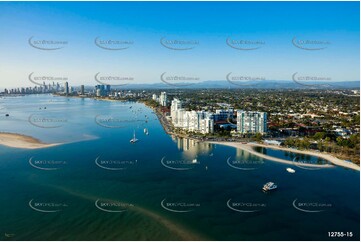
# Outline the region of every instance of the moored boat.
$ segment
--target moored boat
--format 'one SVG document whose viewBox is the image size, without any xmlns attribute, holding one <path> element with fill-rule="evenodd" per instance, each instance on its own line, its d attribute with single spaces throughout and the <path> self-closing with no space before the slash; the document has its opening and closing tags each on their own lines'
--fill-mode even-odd
<svg viewBox="0 0 361 242">
<path fill-rule="evenodd" d="M 130 143 L 137 143 L 135 142 L 139 141 L 136 137 L 135 132 L 134 130 L 133 137 L 130 141 Z"/>
</svg>

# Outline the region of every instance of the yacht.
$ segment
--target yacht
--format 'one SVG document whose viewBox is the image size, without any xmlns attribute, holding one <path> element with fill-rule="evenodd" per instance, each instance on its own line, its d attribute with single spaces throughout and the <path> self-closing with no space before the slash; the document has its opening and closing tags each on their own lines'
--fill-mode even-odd
<svg viewBox="0 0 361 242">
<path fill-rule="evenodd" d="M 290 173 L 295 173 L 295 170 L 291 168 L 287 168 L 286 170 Z"/>
<path fill-rule="evenodd" d="M 272 182 L 270 182 L 266 183 L 263 187 L 263 191 L 270 191 L 276 189 L 277 189 L 277 185 L 276 184 Z"/>
<path fill-rule="evenodd" d="M 135 130 L 133 136 L 133 137 L 130 141 L 130 143 L 136 143 L 138 140 L 135 135 Z"/>
<path fill-rule="evenodd" d="M 147 136 L 149 133 L 147 128 L 144 128 L 144 132 Z"/>
</svg>

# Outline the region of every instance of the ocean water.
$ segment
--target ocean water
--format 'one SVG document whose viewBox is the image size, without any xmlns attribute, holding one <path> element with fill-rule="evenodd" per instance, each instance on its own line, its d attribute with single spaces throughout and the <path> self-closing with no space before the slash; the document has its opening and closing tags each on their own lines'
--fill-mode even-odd
<svg viewBox="0 0 361 242">
<path fill-rule="evenodd" d="M 339 167 L 315 169 L 306 169 L 300 165 L 291 166 L 263 159 L 236 148 L 197 142 L 187 139 L 177 139 L 166 134 L 152 110 L 140 103 L 102 101 L 89 99 L 58 97 L 47 95 L 31 95 L 33 96 L 8 97 L 0 99 L 0 131 L 24 134 L 49 143 L 63 143 L 61 145 L 44 149 L 30 150 L 0 146 L 0 240 L 329 240 L 328 232 L 349 232 L 348 236 L 331 239 L 359 240 L 360 212 L 360 195 L 359 172 Z M 267 149 L 259 152 L 290 160 L 293 154 Z M 274 181 L 278 186 L 277 190 L 265 194 L 261 189 L 264 183 Z M 306 157 L 310 162 L 323 163 L 315 157 Z M 129 143 L 134 133 L 139 141 L 134 144 Z M 297 171 L 293 174 L 286 171 L 287 166 Z"/>
</svg>

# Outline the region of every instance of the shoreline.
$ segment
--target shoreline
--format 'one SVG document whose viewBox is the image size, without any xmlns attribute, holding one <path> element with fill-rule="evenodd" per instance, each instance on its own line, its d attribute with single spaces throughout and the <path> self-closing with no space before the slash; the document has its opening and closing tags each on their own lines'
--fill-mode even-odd
<svg viewBox="0 0 361 242">
<path fill-rule="evenodd" d="M 291 152 L 294 153 L 309 155 L 315 156 L 329 161 L 332 165 L 327 164 L 327 165 L 308 164 L 302 163 L 302 166 L 306 167 L 321 168 L 331 168 L 335 166 L 338 166 L 355 170 L 360 172 L 360 167 L 353 163 L 344 161 L 337 158 L 331 155 L 312 151 L 306 151 L 280 147 L 255 143 L 250 143 L 244 144 L 236 142 L 212 141 L 207 141 L 208 143 L 229 146 L 235 148 L 244 150 L 252 154 L 262 158 L 282 163 L 292 165 L 296 164 L 292 161 L 286 160 L 271 156 L 263 154 L 252 149 L 255 147 L 260 147 Z"/>
<path fill-rule="evenodd" d="M 33 137 L 16 133 L 0 132 L 0 145 L 13 148 L 30 149 L 36 149 L 47 148 L 57 146 L 62 144 L 60 143 L 56 143 L 50 144 L 44 143 L 41 141 Z"/>
<path fill-rule="evenodd" d="M 268 145 L 257 143 L 249 143 L 245 144 L 241 143 L 243 141 L 218 141 L 206 140 L 195 137 L 185 134 L 180 134 L 174 131 L 166 118 L 157 108 L 151 107 L 143 103 L 146 106 L 152 109 L 155 113 L 165 132 L 169 135 L 173 135 L 179 138 L 185 138 L 194 140 L 200 142 L 205 142 L 215 144 L 224 145 L 248 151 L 250 153 L 259 157 L 278 162 L 291 165 L 296 165 L 293 161 L 286 160 L 271 156 L 262 154 L 253 150 L 254 147 L 260 147 L 273 149 L 285 151 L 302 154 L 315 156 L 326 160 L 332 164 L 332 165 L 303 164 L 301 165 L 307 167 L 322 168 L 330 168 L 334 166 L 338 166 L 355 170 L 360 171 L 360 166 L 354 163 L 345 161 L 338 158 L 330 154 L 326 153 L 317 152 L 309 150 L 300 150 L 283 147 L 276 146 L 272 145 Z"/>
<path fill-rule="evenodd" d="M 202 139 L 185 134 L 180 134 L 174 131 L 174 127 L 170 124 L 164 115 L 158 109 L 158 108 L 147 105 L 144 101 L 138 100 L 133 102 L 140 103 L 153 110 L 164 130 L 169 135 L 173 135 L 179 138 L 186 138 L 195 140 L 199 142 L 204 142 L 228 146 L 248 151 L 250 153 L 259 157 L 290 165 L 296 165 L 293 161 L 286 160 L 262 154 L 253 150 L 253 147 L 261 147 L 285 151 L 302 154 L 315 156 L 329 161 L 332 165 L 302 164 L 302 166 L 311 167 L 315 167 L 330 168 L 334 165 L 359 171 L 361 167 L 354 163 L 339 159 L 331 154 L 318 152 L 307 150 L 300 150 L 277 146 L 254 143 L 250 143 L 244 144 L 239 141 L 215 141 Z M 0 132 L 0 145 L 16 148 L 31 149 L 35 149 L 46 148 L 61 145 L 61 143 L 48 144 L 44 143 L 39 140 L 32 137 L 20 134 Z M 100 98 L 99 100 L 105 101 L 126 102 L 126 100 L 118 100 L 104 99 Z M 89 97 L 80 97 L 83 98 L 91 98 Z"/>
</svg>

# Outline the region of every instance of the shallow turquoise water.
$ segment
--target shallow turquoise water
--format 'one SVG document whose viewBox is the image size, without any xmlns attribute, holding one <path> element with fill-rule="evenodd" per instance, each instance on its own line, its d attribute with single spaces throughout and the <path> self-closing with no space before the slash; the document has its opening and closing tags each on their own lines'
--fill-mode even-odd
<svg viewBox="0 0 361 242">
<path fill-rule="evenodd" d="M 286 172 L 287 165 L 258 158 L 244 151 L 228 147 L 176 139 L 166 134 L 150 109 L 139 103 L 110 102 L 87 99 L 56 97 L 47 94 L 0 99 L 0 131 L 26 134 L 47 142 L 66 143 L 60 146 L 37 150 L 25 150 L 0 146 L 0 189 L 1 193 L 0 226 L 2 240 L 183 240 L 192 239 L 225 240 L 328 240 L 328 231 L 353 232 L 352 240 L 359 240 L 359 189 L 359 172 L 338 167 L 310 170 L 293 166 L 297 173 L 291 174 Z M 262 184 L 272 180 L 279 185 L 278 190 L 268 194 L 261 192 Z M 129 144 L 134 132 L 140 141 L 135 144 Z M 282 158 L 284 154 L 273 152 L 272 155 Z M 143 128 L 149 129 L 149 135 L 144 135 Z M 11 117 L 5 118 L 4 113 L 9 113 Z M 11 234 L 11 238 L 5 237 L 5 233 Z M 309 157 L 312 162 L 317 158 Z"/>
</svg>

